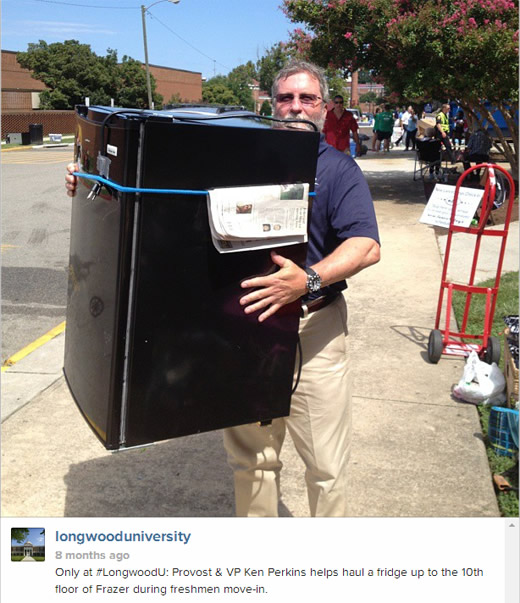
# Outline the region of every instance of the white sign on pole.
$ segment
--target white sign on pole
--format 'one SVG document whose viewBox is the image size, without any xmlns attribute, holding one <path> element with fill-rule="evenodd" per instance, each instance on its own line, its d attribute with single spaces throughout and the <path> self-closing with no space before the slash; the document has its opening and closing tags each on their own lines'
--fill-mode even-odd
<svg viewBox="0 0 520 603">
<path fill-rule="evenodd" d="M 424 223 L 442 227 L 449 228 L 456 187 L 451 185 L 437 184 L 436 185 L 419 221 Z M 461 227 L 469 227 L 474 216 L 482 199 L 483 193 L 483 189 L 477 189 L 460 187 L 455 218 L 454 225 Z"/>
</svg>

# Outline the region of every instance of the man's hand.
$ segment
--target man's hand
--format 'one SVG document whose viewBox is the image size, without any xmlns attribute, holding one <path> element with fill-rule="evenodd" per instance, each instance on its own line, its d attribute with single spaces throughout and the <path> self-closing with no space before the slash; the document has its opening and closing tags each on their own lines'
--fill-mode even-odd
<svg viewBox="0 0 520 603">
<path fill-rule="evenodd" d="M 77 185 L 77 177 L 72 175 L 75 172 L 79 171 L 79 166 L 75 163 L 69 163 L 66 168 L 68 173 L 65 177 L 65 182 L 66 182 L 65 186 L 67 190 L 67 195 L 71 197 L 75 196 Z"/>
<path fill-rule="evenodd" d="M 307 276 L 304 270 L 290 260 L 272 251 L 271 256 L 272 262 L 280 268 L 276 273 L 267 276 L 251 278 L 240 283 L 243 289 L 254 288 L 257 290 L 250 292 L 240 299 L 240 303 L 244 308 L 244 313 L 249 314 L 261 310 L 266 309 L 257 319 L 262 322 L 274 314 L 283 306 L 296 300 L 306 293 Z"/>
</svg>

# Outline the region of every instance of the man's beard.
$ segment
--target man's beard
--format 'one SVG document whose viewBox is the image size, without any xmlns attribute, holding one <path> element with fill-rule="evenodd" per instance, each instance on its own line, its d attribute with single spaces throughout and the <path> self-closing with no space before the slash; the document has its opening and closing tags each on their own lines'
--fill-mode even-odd
<svg viewBox="0 0 520 603">
<path fill-rule="evenodd" d="M 294 120 L 293 123 L 280 124 L 277 126 L 292 129 L 298 129 L 314 131 L 312 127 L 308 122 L 313 123 L 316 127 L 318 132 L 321 132 L 324 124 L 325 118 L 321 116 L 316 118 L 302 117 L 301 114 L 294 114 L 290 113 L 283 118 L 289 120 Z M 300 124 L 294 122 L 298 122 L 297 121 L 304 122 Z M 278 117 L 275 110 L 275 117 Z"/>
</svg>

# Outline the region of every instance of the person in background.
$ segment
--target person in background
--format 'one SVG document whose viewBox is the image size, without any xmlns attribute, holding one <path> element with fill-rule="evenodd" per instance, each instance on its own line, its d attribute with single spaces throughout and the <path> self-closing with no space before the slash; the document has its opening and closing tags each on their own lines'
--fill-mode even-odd
<svg viewBox="0 0 520 603">
<path fill-rule="evenodd" d="M 371 150 L 375 152 L 378 150 L 378 143 L 377 130 L 378 116 L 381 112 L 381 108 L 378 106 L 375 110 L 374 119 L 373 129 L 372 146 Z"/>
<path fill-rule="evenodd" d="M 392 144 L 396 147 L 398 147 L 403 137 L 403 128 L 401 123 L 401 119 L 399 117 L 395 118 L 395 113 L 394 115 L 394 124 L 390 141 L 391 145 Z"/>
<path fill-rule="evenodd" d="M 450 104 L 443 104 L 439 112 L 436 117 L 435 136 L 441 141 L 445 148 L 451 163 L 455 164 L 455 157 L 450 140 L 450 131 L 449 116 Z"/>
<path fill-rule="evenodd" d="M 379 151 L 381 142 L 382 140 L 385 153 L 389 151 L 390 140 L 393 132 L 394 124 L 394 118 L 389 104 L 386 104 L 383 111 L 379 115 L 379 120 L 377 124 L 378 136 L 378 146 L 377 151 Z"/>
<path fill-rule="evenodd" d="M 344 98 L 340 95 L 336 95 L 333 100 L 334 107 L 327 113 L 323 130 L 326 142 L 338 150 L 350 155 L 350 133 L 352 133 L 352 137 L 356 144 L 356 155 L 359 156 L 361 152 L 361 145 L 358 133 L 358 124 L 353 114 L 344 108 Z"/>
<path fill-rule="evenodd" d="M 486 132 L 478 126 L 469 139 L 463 155 L 463 164 L 465 170 L 469 169 L 472 163 L 476 164 L 489 162 L 489 153 L 491 146 L 491 142 Z M 480 168 L 471 173 L 472 179 L 478 180 L 480 177 Z"/>
<path fill-rule="evenodd" d="M 403 108 L 399 111 L 399 125 L 401 129 L 400 135 L 396 141 L 395 140 L 395 145 L 398 146 L 406 135 L 406 125 L 408 120 L 409 114 L 408 109 L 405 110 L 405 107 L 401 107 Z"/>
<path fill-rule="evenodd" d="M 452 134 L 452 138 L 453 144 L 454 149 L 458 149 L 465 144 L 466 140 L 466 135 L 468 127 L 463 111 L 459 109 L 455 117 L 453 130 Z"/>
<path fill-rule="evenodd" d="M 406 136 L 405 141 L 405 151 L 408 151 L 411 144 L 411 150 L 415 150 L 416 143 L 417 125 L 418 119 L 412 106 L 409 106 L 407 110 L 408 114 L 405 127 Z"/>
</svg>

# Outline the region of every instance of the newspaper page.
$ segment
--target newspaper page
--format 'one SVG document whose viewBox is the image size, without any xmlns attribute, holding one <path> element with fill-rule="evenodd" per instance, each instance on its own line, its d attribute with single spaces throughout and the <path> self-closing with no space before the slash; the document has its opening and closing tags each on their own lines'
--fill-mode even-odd
<svg viewBox="0 0 520 603">
<path fill-rule="evenodd" d="M 213 242 L 216 249 L 221 253 L 242 251 L 301 243 L 307 241 L 307 228 L 309 184 L 305 183 L 298 184 L 240 187 L 212 189 L 208 193 L 208 215 Z"/>
<path fill-rule="evenodd" d="M 434 189 L 419 221 L 428 224 L 443 227 L 449 229 L 454 198 L 456 187 L 451 185 L 437 184 Z M 482 199 L 484 191 L 481 189 L 475 189 L 467 187 L 460 187 L 455 218 L 454 225 L 461 227 L 469 227 Z"/>
</svg>

